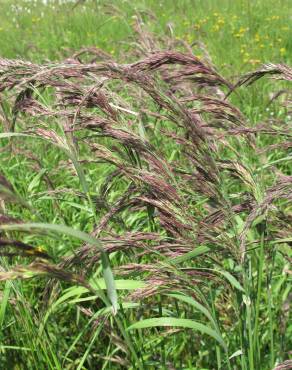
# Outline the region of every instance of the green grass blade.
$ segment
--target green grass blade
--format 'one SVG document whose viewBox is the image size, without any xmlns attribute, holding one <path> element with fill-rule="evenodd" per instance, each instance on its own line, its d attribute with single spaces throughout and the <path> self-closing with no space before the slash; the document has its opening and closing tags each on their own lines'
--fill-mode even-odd
<svg viewBox="0 0 292 370">
<path fill-rule="evenodd" d="M 166 295 L 173 298 L 175 298 L 190 305 L 194 307 L 199 311 L 205 315 L 209 320 L 212 324 L 218 333 L 219 333 L 218 328 L 218 326 L 216 322 L 207 308 L 206 308 L 192 297 L 187 296 L 180 294 L 171 293 Z"/>
<path fill-rule="evenodd" d="M 206 334 L 210 336 L 214 339 L 227 351 L 227 347 L 221 336 L 214 330 L 205 325 L 190 319 L 173 318 L 169 317 L 160 317 L 158 318 L 153 318 L 142 320 L 133 324 L 127 328 L 127 330 L 142 329 L 156 327 L 173 327 L 186 328 L 201 332 L 202 334 Z"/>
<path fill-rule="evenodd" d="M 106 284 L 108 295 L 113 307 L 114 312 L 116 312 L 118 307 L 117 299 L 117 295 L 114 278 L 108 260 L 108 258 L 102 247 L 100 242 L 96 239 L 90 235 L 86 233 L 79 230 L 74 229 L 64 225 L 58 225 L 42 223 L 28 223 L 24 224 L 8 224 L 0 225 L 0 230 L 10 231 L 25 231 L 38 230 L 48 232 L 46 231 L 51 231 L 71 236 L 95 246 L 96 246 L 101 253 L 104 279 Z"/>
<path fill-rule="evenodd" d="M 11 287 L 11 283 L 10 281 L 6 281 L 1 301 L 0 312 L 0 328 L 2 329 L 5 317 L 8 301 L 10 295 Z"/>
<path fill-rule="evenodd" d="M 174 258 L 172 261 L 173 264 L 178 264 L 182 263 L 206 253 L 211 249 L 205 246 L 200 246 L 194 249 L 194 250 L 184 254 L 184 255 Z"/>
</svg>

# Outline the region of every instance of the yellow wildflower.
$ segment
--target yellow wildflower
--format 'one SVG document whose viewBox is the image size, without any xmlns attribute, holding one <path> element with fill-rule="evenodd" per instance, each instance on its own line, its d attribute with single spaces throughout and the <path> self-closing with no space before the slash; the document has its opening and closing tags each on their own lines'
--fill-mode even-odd
<svg viewBox="0 0 292 370">
<path fill-rule="evenodd" d="M 39 246 L 35 248 L 35 251 L 41 253 L 45 252 L 45 249 L 41 246 Z"/>
<path fill-rule="evenodd" d="M 258 33 L 254 36 L 256 37 L 254 38 L 256 42 L 259 42 L 260 41 L 260 37 Z"/>
<path fill-rule="evenodd" d="M 253 65 L 258 64 L 261 62 L 259 59 L 251 59 L 250 58 L 249 63 Z"/>
</svg>

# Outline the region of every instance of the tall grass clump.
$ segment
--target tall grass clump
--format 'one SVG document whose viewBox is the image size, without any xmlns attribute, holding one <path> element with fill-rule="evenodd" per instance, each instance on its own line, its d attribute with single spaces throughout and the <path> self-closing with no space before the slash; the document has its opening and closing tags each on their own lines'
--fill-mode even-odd
<svg viewBox="0 0 292 370">
<path fill-rule="evenodd" d="M 19 60 L 0 59 L 1 125 L 0 230 L 2 294 L 0 311 L 2 364 L 4 368 L 55 369 L 204 369 L 291 369 L 291 324 L 288 319 L 291 296 L 291 255 L 292 229 L 291 118 L 291 105 L 288 82 L 292 80 L 292 69 L 287 65 L 267 64 L 233 82 L 220 75 L 202 44 L 200 58 L 194 55 L 190 45 L 168 36 L 158 40 L 145 28 L 138 14 L 133 27 L 137 38 L 132 51 L 120 57 L 121 63 L 97 48 L 87 48 L 59 63 L 36 64 Z M 279 81 L 279 91 L 271 103 L 279 107 L 277 117 L 251 123 L 230 99 L 264 76 Z"/>
</svg>

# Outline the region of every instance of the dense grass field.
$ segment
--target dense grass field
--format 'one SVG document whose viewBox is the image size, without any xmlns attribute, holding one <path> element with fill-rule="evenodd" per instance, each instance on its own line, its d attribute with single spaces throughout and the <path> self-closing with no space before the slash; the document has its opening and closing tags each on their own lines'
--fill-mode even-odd
<svg viewBox="0 0 292 370">
<path fill-rule="evenodd" d="M 0 351 L 0 369 L 190 369 L 274 370 L 292 369 L 291 273 L 292 217 L 292 52 L 292 1 L 211 0 L 113 1 L 20 1 L 1 1 L 0 8 Z"/>
</svg>

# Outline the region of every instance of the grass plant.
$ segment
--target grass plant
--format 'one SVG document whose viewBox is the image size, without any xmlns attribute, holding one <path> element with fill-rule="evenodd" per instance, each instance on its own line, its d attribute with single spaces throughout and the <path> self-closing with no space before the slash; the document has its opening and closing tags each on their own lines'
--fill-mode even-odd
<svg viewBox="0 0 292 370">
<path fill-rule="evenodd" d="M 183 1 L 141 2 L 134 8 L 129 2 L 115 1 L 110 6 L 101 2 L 22 2 L 16 5 L 7 2 L 2 5 L 12 22 L 3 19 L 0 66 L 0 282 L 0 337 L 1 369 L 205 369 L 279 370 L 291 368 L 291 247 L 292 239 L 291 92 L 292 70 L 289 66 L 291 41 L 286 32 L 288 2 L 283 1 L 276 14 L 265 2 L 222 2 L 219 10 L 219 2 Z M 275 43 L 280 34 L 279 48 L 266 47 L 267 42 Z"/>
</svg>

